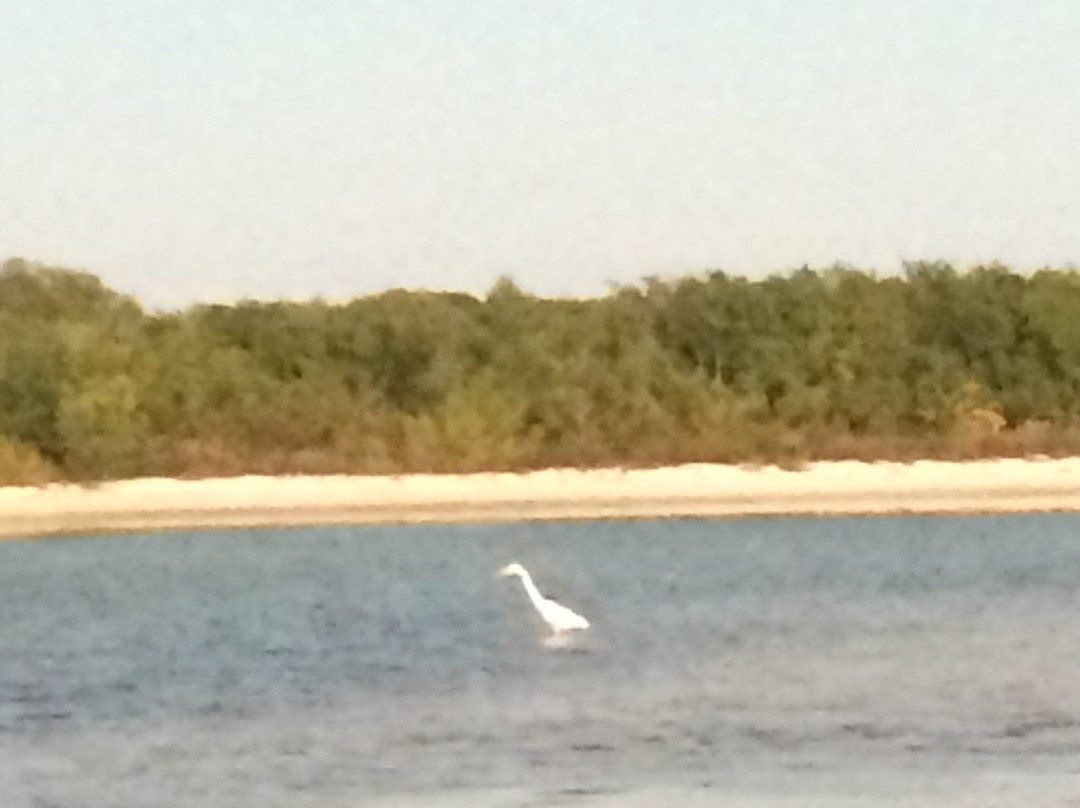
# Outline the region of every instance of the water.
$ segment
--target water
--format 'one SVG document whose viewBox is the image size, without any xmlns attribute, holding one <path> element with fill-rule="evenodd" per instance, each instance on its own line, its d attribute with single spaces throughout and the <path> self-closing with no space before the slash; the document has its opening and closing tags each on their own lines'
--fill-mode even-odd
<svg viewBox="0 0 1080 808">
<path fill-rule="evenodd" d="M 997 518 L 798 519 L 298 530 L 88 538 L 0 544 L 0 805 L 31 808 L 449 806 L 829 806 L 1080 806 L 1080 517 L 1058 515 Z M 496 579 L 495 570 L 513 559 L 526 564 L 546 592 L 589 617 L 594 627 L 564 647 L 551 648 L 517 581 Z"/>
</svg>

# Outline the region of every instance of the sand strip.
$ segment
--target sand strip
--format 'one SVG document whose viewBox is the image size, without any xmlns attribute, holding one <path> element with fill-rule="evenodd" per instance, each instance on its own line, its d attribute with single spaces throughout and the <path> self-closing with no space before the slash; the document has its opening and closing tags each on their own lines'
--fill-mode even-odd
<svg viewBox="0 0 1080 808">
<path fill-rule="evenodd" d="M 1080 460 L 1007 460 L 961 463 L 921 461 L 913 464 L 841 462 L 812 464 L 800 471 L 698 464 L 646 470 L 549 470 L 524 474 L 410 475 L 395 477 L 245 477 L 197 480 L 141 479 L 84 487 L 64 485 L 0 488 L 0 537 L 19 537 L 67 533 L 348 524 L 491 522 L 516 520 L 609 519 L 791 515 L 978 513 L 1080 511 Z"/>
</svg>

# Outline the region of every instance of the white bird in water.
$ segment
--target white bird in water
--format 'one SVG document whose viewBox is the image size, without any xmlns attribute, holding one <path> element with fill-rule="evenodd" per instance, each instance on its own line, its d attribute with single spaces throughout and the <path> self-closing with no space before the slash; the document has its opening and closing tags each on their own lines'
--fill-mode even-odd
<svg viewBox="0 0 1080 808">
<path fill-rule="evenodd" d="M 517 562 L 504 566 L 499 572 L 500 576 L 518 576 L 531 602 L 541 617 L 550 627 L 556 636 L 568 631 L 581 630 L 588 628 L 590 624 L 585 618 L 566 607 L 542 595 L 536 586 L 529 572 Z"/>
</svg>

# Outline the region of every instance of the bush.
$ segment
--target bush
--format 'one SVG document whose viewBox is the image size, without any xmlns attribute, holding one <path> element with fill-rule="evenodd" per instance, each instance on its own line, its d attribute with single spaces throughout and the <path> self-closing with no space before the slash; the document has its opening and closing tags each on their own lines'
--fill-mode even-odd
<svg viewBox="0 0 1080 808">
<path fill-rule="evenodd" d="M 42 457 L 34 447 L 0 436 L 0 485 L 40 485 L 56 480 L 56 469 Z"/>
</svg>

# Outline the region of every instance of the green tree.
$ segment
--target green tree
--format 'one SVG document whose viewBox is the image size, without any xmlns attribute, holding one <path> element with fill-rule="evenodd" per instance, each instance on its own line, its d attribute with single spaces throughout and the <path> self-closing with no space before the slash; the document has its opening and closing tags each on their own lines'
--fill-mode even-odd
<svg viewBox="0 0 1080 808">
<path fill-rule="evenodd" d="M 58 413 L 58 430 L 65 447 L 65 467 L 80 478 L 119 478 L 137 475 L 143 470 L 148 433 L 146 416 L 139 410 L 136 386 L 129 376 L 117 375 L 93 377 L 69 389 L 61 400 Z"/>
</svg>

